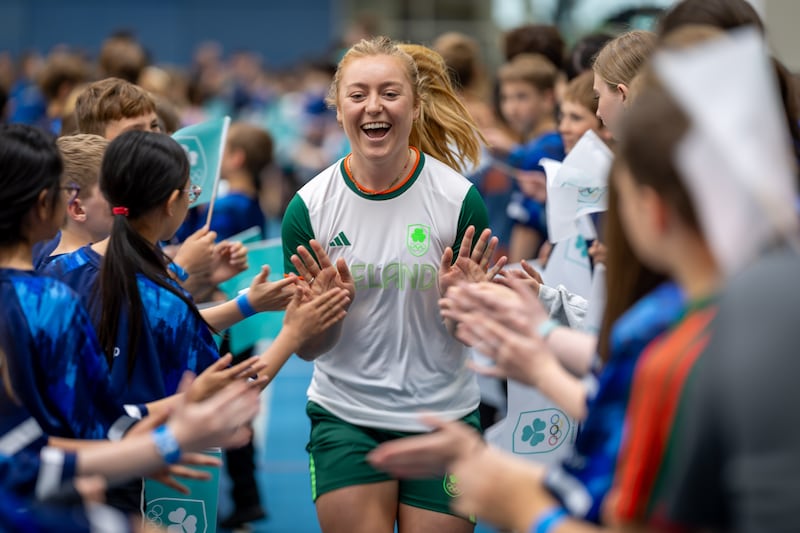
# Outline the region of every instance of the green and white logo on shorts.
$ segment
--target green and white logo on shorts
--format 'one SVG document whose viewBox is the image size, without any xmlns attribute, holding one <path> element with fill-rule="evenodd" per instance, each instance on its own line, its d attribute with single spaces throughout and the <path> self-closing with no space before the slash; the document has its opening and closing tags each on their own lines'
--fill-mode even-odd
<svg viewBox="0 0 800 533">
<path fill-rule="evenodd" d="M 419 257 L 425 254 L 429 248 L 430 236 L 430 227 L 422 224 L 413 224 L 408 226 L 406 243 L 409 251 L 414 257 Z"/>
<path fill-rule="evenodd" d="M 453 474 L 446 473 L 443 480 L 443 489 L 447 495 L 453 498 L 457 497 L 461 495 L 461 491 L 458 486 L 458 482 L 457 477 Z"/>
</svg>

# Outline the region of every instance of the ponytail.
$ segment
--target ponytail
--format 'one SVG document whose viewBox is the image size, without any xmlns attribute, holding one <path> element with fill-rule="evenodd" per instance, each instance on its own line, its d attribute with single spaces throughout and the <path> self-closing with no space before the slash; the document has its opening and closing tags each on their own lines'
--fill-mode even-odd
<svg viewBox="0 0 800 533">
<path fill-rule="evenodd" d="M 100 180 L 100 189 L 114 209 L 115 214 L 108 247 L 101 266 L 99 283 L 101 304 L 98 332 L 100 343 L 111 366 L 116 351 L 125 349 L 128 356 L 128 377 L 132 376 L 145 315 L 137 278 L 142 276 L 185 302 L 199 322 L 208 326 L 191 300 L 172 282 L 167 269 L 170 259 L 155 245 L 142 236 L 135 226 L 135 222 L 150 215 L 167 202 L 176 189 L 182 192 L 189 177 L 189 164 L 183 149 L 169 136 L 155 133 L 132 131 L 119 136 L 110 143 L 103 159 Z M 123 317 L 127 320 L 127 346 L 117 346 L 116 342 Z"/>
</svg>

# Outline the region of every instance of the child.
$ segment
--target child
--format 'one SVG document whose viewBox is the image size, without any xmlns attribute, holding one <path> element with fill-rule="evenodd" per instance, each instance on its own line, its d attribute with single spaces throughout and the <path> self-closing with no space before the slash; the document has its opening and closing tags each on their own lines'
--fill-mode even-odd
<svg viewBox="0 0 800 533">
<path fill-rule="evenodd" d="M 614 138 L 618 137 L 620 132 L 618 125 L 622 115 L 622 110 L 628 101 L 631 83 L 645 60 L 650 56 L 656 45 L 656 35 L 648 31 L 634 30 L 623 34 L 612 40 L 598 53 L 593 66 L 594 78 L 593 85 L 597 101 L 597 115 Z"/>
<path fill-rule="evenodd" d="M 519 190 L 513 193 L 508 208 L 508 214 L 515 222 L 511 232 L 511 240 L 509 250 L 509 261 L 514 262 L 533 257 L 546 236 L 546 225 L 544 213 L 544 172 L 538 161 L 544 157 L 560 161 L 565 157 L 563 143 L 557 131 L 555 89 L 558 71 L 545 57 L 535 54 L 520 54 L 501 67 L 498 73 L 500 88 L 500 107 L 502 116 L 520 140 L 519 144 L 493 130 L 484 131 L 492 152 L 502 163 L 523 171 L 534 171 L 526 174 L 514 173 Z"/>
<path fill-rule="evenodd" d="M 612 140 L 611 135 L 597 116 L 597 100 L 594 95 L 593 84 L 594 75 L 590 70 L 580 74 L 568 83 L 565 89 L 560 109 L 559 132 L 563 140 L 565 153 L 569 153 L 585 132 L 591 129 L 601 138 L 609 144 Z"/>
<path fill-rule="evenodd" d="M 216 234 L 218 239 L 225 239 L 252 227 L 258 227 L 262 239 L 266 221 L 259 203 L 259 194 L 261 186 L 261 172 L 272 162 L 273 144 L 271 136 L 262 128 L 242 122 L 234 122 L 229 128 L 221 165 L 221 179 L 228 183 L 227 193 L 217 198 L 209 227 Z M 208 205 L 193 209 L 177 234 L 179 240 L 185 239 L 188 235 L 202 227 L 207 221 Z"/>
<path fill-rule="evenodd" d="M 67 204 L 67 212 L 64 224 L 53 240 L 47 241 L 36 248 L 34 260 L 35 270 L 40 270 L 59 255 L 70 253 L 87 244 L 101 241 L 108 236 L 112 220 L 111 209 L 99 190 L 98 183 L 101 162 L 108 141 L 102 137 L 90 134 L 79 134 L 70 136 L 60 137 L 57 142 L 64 164 L 64 180 L 74 192 L 74 196 Z"/>
<path fill-rule="evenodd" d="M 134 130 L 160 132 L 155 103 L 148 93 L 134 84 L 118 78 L 111 77 L 89 84 L 77 98 L 75 110 L 79 132 L 96 134 L 111 140 L 125 131 Z"/>
</svg>

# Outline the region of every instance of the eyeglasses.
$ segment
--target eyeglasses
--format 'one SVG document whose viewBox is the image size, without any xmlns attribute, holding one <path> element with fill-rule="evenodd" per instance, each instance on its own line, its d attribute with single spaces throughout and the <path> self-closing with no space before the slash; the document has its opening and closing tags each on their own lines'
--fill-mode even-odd
<svg viewBox="0 0 800 533">
<path fill-rule="evenodd" d="M 81 186 L 73 182 L 71 182 L 66 185 L 61 187 L 59 189 L 68 193 L 68 203 L 71 203 L 76 200 L 81 190 Z"/>
<path fill-rule="evenodd" d="M 190 204 L 195 202 L 198 199 L 202 192 L 202 187 L 196 184 L 192 184 L 187 188 L 182 190 L 187 193 L 188 199 Z"/>
</svg>

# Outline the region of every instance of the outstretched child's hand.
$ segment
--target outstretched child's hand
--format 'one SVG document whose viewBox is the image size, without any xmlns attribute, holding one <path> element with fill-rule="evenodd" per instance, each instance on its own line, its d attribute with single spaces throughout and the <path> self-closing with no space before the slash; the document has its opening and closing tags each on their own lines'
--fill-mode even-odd
<svg viewBox="0 0 800 533">
<path fill-rule="evenodd" d="M 179 247 L 173 261 L 184 269 L 190 276 L 199 276 L 204 273 L 211 273 L 214 250 L 215 246 L 216 232 L 210 231 L 206 228 L 201 228 L 189 236 Z"/>
<path fill-rule="evenodd" d="M 240 447 L 248 442 L 252 434 L 250 427 L 252 420 L 258 412 L 260 406 L 258 389 L 240 381 L 234 381 L 206 399 L 199 402 L 188 403 L 185 397 L 178 401 L 167 423 L 183 452 L 201 451 L 209 447 L 218 446 L 224 448 Z M 192 377 L 185 376 L 178 391 L 185 392 Z"/>
<path fill-rule="evenodd" d="M 232 354 L 228 353 L 206 369 L 193 380 L 186 393 L 186 401 L 195 402 L 205 400 L 235 381 L 247 381 L 251 379 L 258 379 L 260 374 L 267 366 L 256 357 L 252 357 L 233 366 L 229 366 L 233 358 Z"/>
<path fill-rule="evenodd" d="M 510 286 L 510 279 L 517 279 L 522 281 L 532 289 L 538 297 L 540 287 L 543 283 L 541 274 L 526 261 L 522 260 L 520 263 L 522 270 L 502 270 L 499 275 L 495 280 L 495 282 L 508 286 Z"/>
<path fill-rule="evenodd" d="M 211 281 L 214 286 L 225 281 L 244 271 L 248 268 L 247 254 L 248 250 L 242 243 L 236 242 L 222 241 L 215 246 L 213 251 L 211 269 Z"/>
<path fill-rule="evenodd" d="M 300 275 L 315 294 L 320 294 L 332 288 L 336 287 L 346 290 L 351 302 L 355 295 L 355 282 L 344 259 L 340 257 L 335 264 L 331 260 L 320 243 L 312 239 L 309 243 L 314 255 L 304 246 L 298 246 L 296 254 L 291 256 L 290 260 Z M 335 273 L 331 277 L 319 276 L 325 270 Z"/>
<path fill-rule="evenodd" d="M 260 273 L 253 278 L 247 297 L 250 304 L 257 312 L 284 310 L 291 300 L 294 293 L 296 284 L 299 281 L 296 275 L 289 275 L 282 279 L 272 282 L 268 280 L 270 272 L 270 266 L 263 265 Z"/>
<path fill-rule="evenodd" d="M 345 317 L 350 300 L 347 290 L 335 286 L 315 295 L 309 288 L 299 287 L 286 310 L 281 333 L 289 338 L 296 350 L 308 339 L 322 333 Z M 328 285 L 333 282 L 329 279 L 339 275 L 330 267 L 321 272 L 318 278 L 320 285 Z"/>
</svg>

